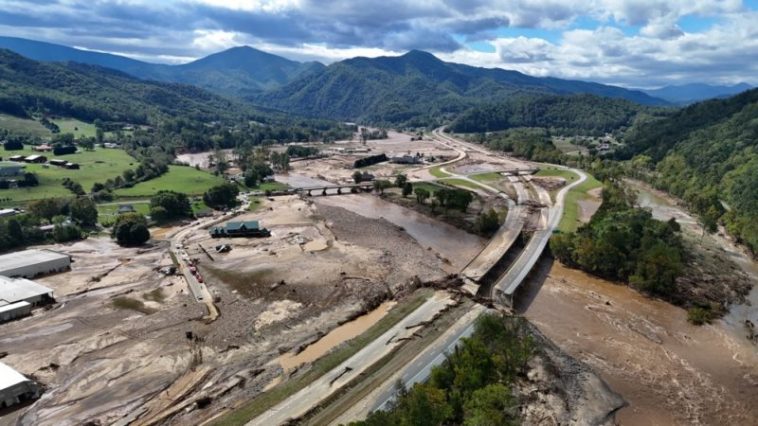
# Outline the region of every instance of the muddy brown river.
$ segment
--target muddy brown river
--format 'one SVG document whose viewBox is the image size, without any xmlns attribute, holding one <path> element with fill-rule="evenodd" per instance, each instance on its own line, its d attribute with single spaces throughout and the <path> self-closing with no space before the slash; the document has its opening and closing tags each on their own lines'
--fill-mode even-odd
<svg viewBox="0 0 758 426">
<path fill-rule="evenodd" d="M 451 272 L 458 272 L 484 248 L 485 241 L 481 238 L 406 208 L 370 195 L 345 195 L 343 196 L 319 197 L 314 199 L 318 203 L 336 207 L 340 207 L 357 214 L 368 218 L 377 219 L 382 218 L 395 225 L 401 227 L 425 249 L 429 248 L 449 260 L 452 267 Z"/>
<path fill-rule="evenodd" d="M 758 416 L 758 351 L 746 338 L 734 334 L 720 323 L 700 327 L 689 324 L 684 310 L 664 302 L 646 298 L 628 287 L 611 283 L 565 267 L 556 262 L 550 267 L 549 274 L 524 315 L 565 351 L 588 364 L 630 403 L 619 412 L 617 418 L 624 425 L 686 425 L 697 424 L 754 425 Z"/>
<path fill-rule="evenodd" d="M 546 260 L 541 263 L 541 273 L 526 289 L 520 310 L 551 339 L 568 353 L 590 365 L 610 386 L 627 400 L 629 405 L 618 412 L 617 419 L 622 425 L 687 425 L 710 424 L 735 425 L 758 425 L 758 347 L 745 338 L 744 318 L 758 319 L 758 288 L 754 287 L 750 295 L 751 303 L 731 306 L 728 316 L 709 325 L 697 327 L 688 323 L 686 311 L 662 301 L 650 299 L 625 286 L 606 281 Z M 697 221 L 662 194 L 645 187 L 634 185 L 639 192 L 639 204 L 652 210 L 654 217 L 664 221 L 674 216 L 686 232 L 702 234 Z M 736 262 L 755 277 L 756 265 L 741 249 L 722 237 L 705 235 L 706 243 L 718 245 Z"/>
</svg>

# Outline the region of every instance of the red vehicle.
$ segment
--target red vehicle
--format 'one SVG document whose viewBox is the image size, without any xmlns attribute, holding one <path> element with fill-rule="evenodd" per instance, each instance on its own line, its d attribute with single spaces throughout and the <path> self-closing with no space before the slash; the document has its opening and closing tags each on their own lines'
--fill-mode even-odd
<svg viewBox="0 0 758 426">
<path fill-rule="evenodd" d="M 204 282 L 202 276 L 198 274 L 197 276 L 197 280 L 199 283 L 203 283 Z"/>
<path fill-rule="evenodd" d="M 194 266 L 190 266 L 189 269 L 191 273 L 195 274 L 197 271 L 196 267 Z"/>
</svg>

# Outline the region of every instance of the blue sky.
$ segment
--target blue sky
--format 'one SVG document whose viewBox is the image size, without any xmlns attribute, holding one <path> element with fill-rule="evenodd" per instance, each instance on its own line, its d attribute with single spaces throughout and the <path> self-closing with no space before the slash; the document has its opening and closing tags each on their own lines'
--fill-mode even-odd
<svg viewBox="0 0 758 426">
<path fill-rule="evenodd" d="M 446 60 L 481 66 L 513 69 L 533 75 L 591 80 L 633 87 L 645 87 L 694 82 L 727 84 L 745 81 L 758 86 L 758 0 L 596 0 L 567 2 L 563 0 L 248 0 L 59 0 L 37 1 L 0 0 L 0 33 L 126 55 L 141 60 L 169 63 L 185 62 L 237 45 L 248 45 L 296 60 L 317 60 L 327 63 L 355 56 L 397 55 L 411 49 L 427 50 Z"/>
</svg>

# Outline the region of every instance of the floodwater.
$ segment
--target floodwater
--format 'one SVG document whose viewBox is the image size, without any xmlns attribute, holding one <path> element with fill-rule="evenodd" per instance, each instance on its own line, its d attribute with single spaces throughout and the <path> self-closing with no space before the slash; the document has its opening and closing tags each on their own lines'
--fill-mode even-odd
<svg viewBox="0 0 758 426">
<path fill-rule="evenodd" d="M 294 354 L 290 352 L 281 356 L 276 360 L 285 371 L 290 371 L 306 363 L 312 362 L 318 359 L 339 345 L 363 333 L 385 316 L 396 303 L 393 301 L 386 301 L 370 312 L 344 324 L 334 329 L 314 343 L 298 354 Z"/>
<path fill-rule="evenodd" d="M 566 352 L 591 366 L 614 389 L 630 403 L 617 414 L 617 420 L 624 425 L 675 425 L 720 424 L 739 425 L 756 424 L 758 413 L 758 351 L 754 345 L 719 324 L 698 327 L 687 323 L 686 311 L 662 301 L 649 299 L 628 287 L 592 277 L 582 272 L 566 268 L 557 263 L 542 262 L 543 273 L 549 272 L 540 289 L 538 282 L 527 288 L 534 297 L 524 315 Z"/>
<path fill-rule="evenodd" d="M 401 227 L 424 248 L 431 248 L 449 261 L 456 270 L 460 270 L 484 248 L 485 240 L 462 230 L 409 209 L 373 196 L 354 194 L 341 196 L 323 197 L 314 199 L 317 203 L 342 208 L 365 217 L 375 219 L 382 218 L 395 225 Z"/>
<path fill-rule="evenodd" d="M 522 302 L 524 315 L 565 351 L 589 365 L 629 402 L 629 406 L 619 411 L 617 418 L 622 425 L 758 424 L 758 347 L 745 338 L 744 319 L 758 320 L 758 288 L 754 287 L 749 297 L 750 303 L 732 306 L 728 315 L 710 325 L 697 327 L 688 323 L 685 310 L 662 301 L 650 299 L 623 285 L 609 282 L 563 266 L 545 261 L 541 264 L 543 279 L 535 279 L 527 288 Z M 702 232 L 697 220 L 679 207 L 664 194 L 638 183 L 631 183 L 638 192 L 638 205 L 650 209 L 656 220 L 676 219 L 688 235 L 700 237 Z M 733 260 L 754 277 L 758 276 L 758 267 L 742 250 L 720 235 L 705 235 L 703 243 L 722 248 Z"/>
</svg>

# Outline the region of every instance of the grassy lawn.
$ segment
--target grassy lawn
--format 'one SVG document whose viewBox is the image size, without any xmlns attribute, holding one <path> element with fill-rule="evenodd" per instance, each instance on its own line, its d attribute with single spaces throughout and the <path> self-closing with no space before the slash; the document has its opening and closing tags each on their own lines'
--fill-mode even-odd
<svg viewBox="0 0 758 426">
<path fill-rule="evenodd" d="M 425 189 L 431 193 L 429 194 L 432 194 L 438 190 L 440 189 L 444 189 L 444 187 L 440 185 L 434 183 L 428 182 L 420 182 L 416 183 L 412 183 L 414 190 L 417 188 L 421 188 Z"/>
<path fill-rule="evenodd" d="M 101 223 L 110 223 L 114 221 L 118 215 L 118 210 L 121 205 L 130 205 L 134 207 L 135 211 L 144 215 L 149 215 L 149 200 L 129 200 L 131 201 L 117 202 L 112 202 L 100 204 L 97 205 L 98 215 L 98 221 Z"/>
<path fill-rule="evenodd" d="M 470 178 L 477 181 L 484 182 L 495 181 L 503 179 L 503 177 L 500 173 L 494 172 L 488 172 L 479 174 L 473 175 L 471 175 Z"/>
<path fill-rule="evenodd" d="M 545 167 L 547 168 L 542 168 L 534 175 L 545 177 L 560 177 L 565 179 L 567 183 L 571 183 L 579 178 L 579 176 L 572 172 L 568 170 L 558 169 L 560 168 Z"/>
<path fill-rule="evenodd" d="M 341 345 L 336 349 L 314 362 L 309 371 L 299 377 L 285 381 L 272 389 L 259 395 L 235 411 L 224 416 L 213 423 L 215 425 L 243 425 L 248 421 L 256 417 L 298 391 L 325 374 L 349 358 L 389 329 L 425 302 L 432 292 L 426 289 L 399 303 L 380 320 L 364 333 Z"/>
<path fill-rule="evenodd" d="M 197 200 L 193 199 L 189 200 L 191 201 L 191 207 L 194 214 L 201 214 L 208 213 L 212 212 L 212 209 L 206 205 L 202 198 L 198 197 L 198 199 Z"/>
<path fill-rule="evenodd" d="M 442 166 L 435 166 L 429 169 L 430 174 L 437 178 L 441 178 L 450 177 L 451 175 L 447 173 L 442 170 Z"/>
<path fill-rule="evenodd" d="M 561 232 L 573 232 L 580 226 L 579 215 L 579 201 L 583 200 L 589 197 L 587 193 L 591 190 L 603 186 L 600 182 L 592 176 L 588 174 L 588 178 L 584 182 L 573 188 L 566 194 L 563 214 L 557 229 Z M 551 176 L 562 177 L 569 183 L 576 181 L 580 176 L 571 171 L 548 167 L 539 170 L 536 176 Z"/>
<path fill-rule="evenodd" d="M 108 179 L 121 175 L 124 170 L 136 167 L 137 161 L 122 150 L 112 149 L 97 149 L 93 151 L 81 151 L 75 154 L 61 156 L 62 159 L 80 164 L 81 168 L 77 170 L 71 170 L 54 166 L 47 166 L 40 164 L 26 164 L 26 170 L 36 174 L 40 183 L 38 187 L 0 190 L 0 205 L 14 205 L 32 200 L 44 198 L 72 196 L 72 193 L 62 186 L 61 181 L 66 177 L 80 183 L 85 191 L 89 191 L 95 182 L 104 182 Z M 27 148 L 20 151 L 0 151 L 0 156 L 7 157 L 13 155 L 32 155 L 33 151 Z M 51 153 L 45 153 L 48 159 L 55 158 Z"/>
<path fill-rule="evenodd" d="M 60 130 L 60 134 L 70 133 L 74 135 L 75 138 L 90 137 L 95 137 L 96 131 L 94 124 L 86 123 L 76 119 L 53 119 L 52 122 L 59 126 Z"/>
<path fill-rule="evenodd" d="M 260 209 L 263 205 L 262 199 L 259 197 L 250 197 L 250 204 L 248 209 L 250 212 L 254 212 Z"/>
<path fill-rule="evenodd" d="M 51 132 L 36 120 L 29 119 L 25 119 L 3 114 L 0 114 L 0 128 L 5 129 L 13 133 L 22 134 L 27 134 L 35 137 L 48 138 L 51 136 Z"/>
<path fill-rule="evenodd" d="M 116 191 L 116 195 L 120 197 L 129 197 L 133 198 L 142 197 L 149 197 L 161 190 L 170 190 L 184 193 L 188 195 L 200 195 L 210 188 L 223 183 L 223 179 L 206 172 L 191 167 L 170 165 L 168 172 L 157 178 L 142 182 L 130 188 L 124 188 Z"/>
<path fill-rule="evenodd" d="M 485 190 L 480 186 L 467 180 L 455 178 L 451 178 L 449 179 L 442 179 L 440 182 L 454 186 L 475 190 Z"/>
<path fill-rule="evenodd" d="M 586 148 L 575 144 L 571 143 L 568 138 L 560 138 L 554 137 L 552 141 L 555 147 L 563 153 L 569 155 L 583 155 L 587 150 Z"/>
</svg>

